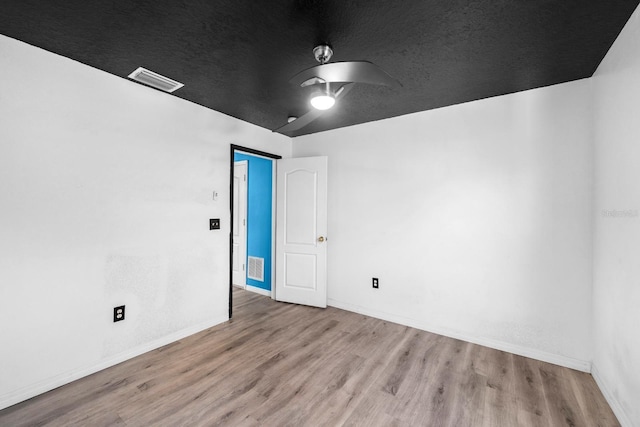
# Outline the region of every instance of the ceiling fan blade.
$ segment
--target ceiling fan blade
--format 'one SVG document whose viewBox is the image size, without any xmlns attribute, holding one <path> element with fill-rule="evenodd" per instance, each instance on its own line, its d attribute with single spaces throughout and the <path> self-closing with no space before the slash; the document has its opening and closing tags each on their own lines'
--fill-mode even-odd
<svg viewBox="0 0 640 427">
<path fill-rule="evenodd" d="M 306 126 L 318 118 L 322 115 L 324 111 L 315 109 L 311 109 L 311 110 L 294 120 L 281 127 L 274 130 L 273 132 L 288 134 L 299 130 Z"/>
<path fill-rule="evenodd" d="M 294 135 L 290 135 L 303 128 L 321 116 L 326 110 L 312 109 L 298 118 L 283 126 L 274 130 L 273 132 L 277 132 L 283 134 L 292 136 Z M 335 94 L 336 101 L 338 100 L 346 95 L 353 87 L 355 83 L 347 83 L 338 89 Z"/>
<path fill-rule="evenodd" d="M 312 67 L 301 72 L 291 78 L 290 82 L 296 85 L 301 85 L 313 78 L 321 79 L 327 82 L 348 82 L 363 83 L 396 87 L 402 87 L 401 83 L 376 65 L 367 61 L 347 61 L 345 62 L 337 62 L 319 65 Z"/>
<path fill-rule="evenodd" d="M 328 83 L 325 81 L 317 77 L 313 77 L 301 83 L 300 86 L 303 87 L 310 86 L 316 84 L 323 84 Z"/>
</svg>

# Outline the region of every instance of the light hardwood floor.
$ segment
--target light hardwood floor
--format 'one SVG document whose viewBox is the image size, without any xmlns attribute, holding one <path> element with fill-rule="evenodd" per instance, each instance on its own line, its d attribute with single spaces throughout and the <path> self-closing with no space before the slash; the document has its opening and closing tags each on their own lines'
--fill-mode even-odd
<svg viewBox="0 0 640 427">
<path fill-rule="evenodd" d="M 4 410 L 0 412 L 0 426 L 101 426 L 114 425 L 137 426 L 340 426 L 615 426 L 619 424 L 591 376 L 580 372 L 333 308 L 324 310 L 275 302 L 257 294 L 236 290 L 234 294 L 234 318 L 230 321 L 115 366 Z"/>
</svg>

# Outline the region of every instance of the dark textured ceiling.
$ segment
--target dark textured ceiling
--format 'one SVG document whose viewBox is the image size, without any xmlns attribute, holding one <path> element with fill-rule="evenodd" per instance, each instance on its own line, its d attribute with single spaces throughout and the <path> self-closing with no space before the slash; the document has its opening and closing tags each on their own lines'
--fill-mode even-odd
<svg viewBox="0 0 640 427">
<path fill-rule="evenodd" d="M 272 130 L 285 124 L 288 115 L 303 115 L 308 109 L 308 90 L 291 85 L 288 80 L 299 71 L 316 65 L 311 48 L 324 41 L 336 50 L 332 61 L 366 60 L 375 63 L 403 83 L 403 88 L 391 88 L 359 84 L 328 113 L 296 134 L 306 134 L 573 80 L 591 76 L 640 1 L 636 0 L 403 0 L 212 0 L 188 1 L 167 0 L 115 1 L 93 0 L 3 0 L 0 10 L 0 33 L 125 78 L 139 65 L 186 84 L 173 95 Z"/>
</svg>

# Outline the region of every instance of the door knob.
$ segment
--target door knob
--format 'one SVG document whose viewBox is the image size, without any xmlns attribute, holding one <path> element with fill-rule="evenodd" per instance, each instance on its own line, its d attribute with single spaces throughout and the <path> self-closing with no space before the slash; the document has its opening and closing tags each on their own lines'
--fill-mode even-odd
<svg viewBox="0 0 640 427">
<path fill-rule="evenodd" d="M 321 235 L 318 239 L 318 242 L 324 242 L 325 240 L 326 239 L 322 236 Z"/>
</svg>

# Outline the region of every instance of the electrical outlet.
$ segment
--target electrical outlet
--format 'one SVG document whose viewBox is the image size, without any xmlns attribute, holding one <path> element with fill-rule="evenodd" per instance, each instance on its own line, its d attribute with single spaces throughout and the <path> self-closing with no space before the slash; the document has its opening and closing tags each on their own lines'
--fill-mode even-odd
<svg viewBox="0 0 640 427">
<path fill-rule="evenodd" d="M 116 322 L 121 321 L 125 319 L 125 306 L 123 305 L 124 306 L 119 306 L 114 308 L 113 317 L 113 321 Z"/>
<path fill-rule="evenodd" d="M 372 277 L 372 287 L 376 289 L 380 288 L 379 287 L 379 279 L 374 277 L 373 279 Z"/>
<path fill-rule="evenodd" d="M 210 219 L 210 230 L 215 230 L 220 229 L 220 219 Z"/>
</svg>

